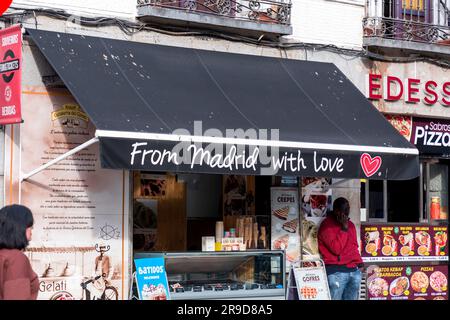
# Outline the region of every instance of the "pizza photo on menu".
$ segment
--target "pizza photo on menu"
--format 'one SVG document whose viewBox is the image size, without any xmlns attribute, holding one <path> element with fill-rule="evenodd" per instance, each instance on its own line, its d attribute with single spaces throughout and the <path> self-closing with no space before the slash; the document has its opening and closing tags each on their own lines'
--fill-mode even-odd
<svg viewBox="0 0 450 320">
<path fill-rule="evenodd" d="M 386 118 L 397 131 L 409 141 L 411 137 L 413 123 L 412 125 L 412 117 L 410 116 L 396 115 L 385 115 Z"/>
<path fill-rule="evenodd" d="M 433 290 L 437 292 L 443 292 L 447 290 L 447 278 L 444 273 L 443 273 L 440 271 L 434 271 L 430 276 L 430 285 Z"/>
<path fill-rule="evenodd" d="M 425 293 L 429 285 L 429 281 L 428 277 L 425 273 L 421 271 L 416 271 L 411 277 L 411 281 L 410 279 L 412 289 L 416 292 L 421 293 Z"/>
</svg>

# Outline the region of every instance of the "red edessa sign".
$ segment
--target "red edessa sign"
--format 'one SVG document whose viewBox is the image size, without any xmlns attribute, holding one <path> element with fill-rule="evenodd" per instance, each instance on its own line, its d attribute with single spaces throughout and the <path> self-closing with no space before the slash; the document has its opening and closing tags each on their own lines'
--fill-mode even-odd
<svg viewBox="0 0 450 320">
<path fill-rule="evenodd" d="M 0 30 L 0 125 L 18 123 L 22 121 L 21 114 L 21 73 L 22 51 L 22 34 L 20 26 L 13 26 L 13 27 Z"/>
<path fill-rule="evenodd" d="M 369 74 L 367 78 L 366 89 L 367 87 L 367 98 L 374 100 L 379 100 L 383 99 L 387 101 L 396 101 L 403 100 L 408 103 L 418 103 L 422 101 L 424 103 L 431 106 L 439 103 L 446 107 L 450 107 L 450 81 L 444 82 L 440 84 L 433 80 L 425 80 L 413 78 L 401 79 L 394 76 L 385 76 L 378 74 Z"/>
</svg>

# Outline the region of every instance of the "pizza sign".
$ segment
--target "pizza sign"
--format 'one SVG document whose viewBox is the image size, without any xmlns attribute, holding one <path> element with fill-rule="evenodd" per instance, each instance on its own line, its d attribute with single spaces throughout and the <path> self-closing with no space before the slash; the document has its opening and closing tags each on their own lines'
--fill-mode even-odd
<svg viewBox="0 0 450 320">
<path fill-rule="evenodd" d="M 20 26 L 15 26 L 0 30 L 0 117 L 0 125 L 19 123 L 22 121 L 21 112 L 21 73 L 22 51 L 22 34 Z"/>
</svg>

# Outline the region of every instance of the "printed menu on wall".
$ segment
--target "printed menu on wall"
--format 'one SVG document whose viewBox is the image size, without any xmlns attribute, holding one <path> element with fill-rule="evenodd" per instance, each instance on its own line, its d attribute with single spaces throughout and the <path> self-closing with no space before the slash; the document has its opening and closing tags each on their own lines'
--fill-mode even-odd
<svg viewBox="0 0 450 320">
<path fill-rule="evenodd" d="M 298 188 L 271 187 L 272 237 L 272 250 L 285 250 L 286 254 L 286 266 L 288 271 L 291 265 L 291 264 L 299 262 L 300 253 L 299 232 L 298 234 L 299 223 Z"/>
<path fill-rule="evenodd" d="M 369 300 L 448 300 L 448 265 L 438 265 L 436 266 L 401 266 L 373 267 L 368 269 L 367 287 Z"/>
<path fill-rule="evenodd" d="M 364 262 L 387 262 L 392 261 L 396 262 L 403 261 L 448 261 L 448 226 L 406 225 L 361 225 L 361 231 L 362 243 L 363 245 L 361 254 Z"/>
<path fill-rule="evenodd" d="M 302 196 L 301 203 L 302 225 L 301 231 L 302 233 L 302 250 L 303 260 L 319 258 L 318 241 L 318 230 L 321 223 L 332 209 L 332 191 L 330 188 L 331 182 L 331 178 L 314 178 L 304 177 L 302 180 Z"/>
</svg>

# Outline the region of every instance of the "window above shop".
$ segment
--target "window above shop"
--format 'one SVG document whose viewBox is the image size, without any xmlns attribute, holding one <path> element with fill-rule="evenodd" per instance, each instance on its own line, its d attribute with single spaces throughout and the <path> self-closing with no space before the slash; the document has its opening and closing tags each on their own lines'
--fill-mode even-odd
<svg viewBox="0 0 450 320">
<path fill-rule="evenodd" d="M 407 52 L 421 52 L 430 54 L 445 55 L 450 55 L 450 0 L 366 0 L 366 13 L 363 21 L 364 45 L 373 50 L 382 50 L 387 52 L 397 49 L 401 49 Z"/>
<path fill-rule="evenodd" d="M 177 27 L 186 27 L 198 29 L 210 29 L 222 32 L 230 32 L 243 35 L 260 37 L 262 35 L 275 37 L 282 35 L 287 35 L 292 33 L 292 29 L 290 21 L 291 15 L 291 0 L 264 0 L 260 1 L 246 0 L 137 0 L 137 18 L 143 21 Z"/>
</svg>

